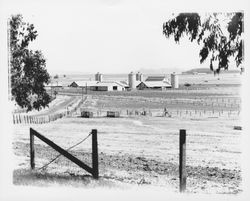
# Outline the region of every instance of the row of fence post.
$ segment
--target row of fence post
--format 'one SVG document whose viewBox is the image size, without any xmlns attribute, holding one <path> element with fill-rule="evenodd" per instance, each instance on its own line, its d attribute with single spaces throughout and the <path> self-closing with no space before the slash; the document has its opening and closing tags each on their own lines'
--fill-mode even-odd
<svg viewBox="0 0 250 201">
<path fill-rule="evenodd" d="M 51 122 L 63 117 L 67 115 L 65 113 L 59 113 L 50 115 L 42 116 L 36 116 L 22 115 L 18 114 L 18 115 L 13 114 L 13 124 L 42 124 Z"/>
<path fill-rule="evenodd" d="M 13 114 L 13 124 L 41 124 L 48 123 L 52 121 L 54 121 L 65 116 L 70 115 L 78 109 L 83 102 L 85 100 L 81 100 L 81 101 L 69 111 L 67 110 L 66 112 L 62 112 L 54 114 L 42 116 L 29 115 Z"/>
<path fill-rule="evenodd" d="M 218 110 L 220 111 L 212 110 L 163 110 L 165 109 L 159 110 L 161 109 L 157 110 L 153 109 L 154 110 L 130 110 L 126 109 L 128 110 L 120 110 L 115 112 L 118 112 L 120 116 L 148 116 L 152 117 L 154 116 L 161 117 L 159 116 L 166 117 L 230 117 L 239 116 L 240 114 L 240 110 L 238 111 L 232 111 Z M 108 111 L 104 110 L 97 110 L 96 113 L 92 112 L 94 114 L 99 117 L 105 117 Z M 94 116 L 93 114 L 92 118 Z"/>
</svg>

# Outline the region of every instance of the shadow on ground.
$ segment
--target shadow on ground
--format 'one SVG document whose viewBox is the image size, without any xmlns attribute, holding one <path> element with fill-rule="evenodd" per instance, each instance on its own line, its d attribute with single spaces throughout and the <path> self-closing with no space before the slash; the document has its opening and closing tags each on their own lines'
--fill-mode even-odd
<svg viewBox="0 0 250 201">
<path fill-rule="evenodd" d="M 106 180 L 108 179 L 103 178 L 99 178 L 98 180 L 94 179 L 91 175 L 76 175 L 72 173 L 68 172 L 60 173 L 49 173 L 45 171 L 36 170 L 24 169 L 18 169 L 13 171 L 13 184 L 16 185 L 21 185 L 34 186 L 45 187 L 58 185 L 59 186 L 85 187 L 90 188 L 97 187 L 114 188 L 112 187 L 118 188 L 121 186 L 115 182 L 111 181 Z"/>
</svg>

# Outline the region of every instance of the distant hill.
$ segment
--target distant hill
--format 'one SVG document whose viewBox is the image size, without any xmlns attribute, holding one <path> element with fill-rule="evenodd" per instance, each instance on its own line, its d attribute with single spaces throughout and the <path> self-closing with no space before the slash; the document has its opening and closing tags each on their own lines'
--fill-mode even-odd
<svg viewBox="0 0 250 201">
<path fill-rule="evenodd" d="M 142 73 L 145 74 L 169 74 L 174 72 L 177 73 L 181 73 L 182 71 L 182 69 L 178 68 L 162 68 L 156 69 L 158 68 L 154 69 L 156 68 L 141 68 L 137 71 Z"/>
<path fill-rule="evenodd" d="M 208 74 L 214 73 L 208 68 L 196 68 L 186 71 L 182 72 L 182 74 L 205 74 L 203 73 Z M 228 73 L 238 73 L 241 71 L 239 70 L 221 70 L 220 72 L 221 74 Z"/>
</svg>

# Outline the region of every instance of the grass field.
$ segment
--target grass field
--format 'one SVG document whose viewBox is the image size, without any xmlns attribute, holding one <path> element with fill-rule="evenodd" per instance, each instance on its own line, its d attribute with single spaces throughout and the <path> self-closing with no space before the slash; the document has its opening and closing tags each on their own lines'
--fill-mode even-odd
<svg viewBox="0 0 250 201">
<path fill-rule="evenodd" d="M 159 91 L 111 92 L 91 92 L 87 94 L 87 98 L 74 115 L 47 124 L 29 125 L 18 124 L 13 126 L 13 145 L 16 167 L 13 174 L 13 183 L 19 185 L 32 185 L 45 186 L 57 184 L 81 187 L 100 187 L 129 188 L 133 186 L 149 186 L 161 188 L 167 188 L 177 193 L 179 184 L 178 173 L 179 129 L 187 129 L 187 169 L 188 173 L 187 186 L 187 191 L 194 193 L 238 193 L 242 191 L 241 182 L 241 164 L 240 159 L 241 153 L 240 144 L 242 130 L 235 130 L 233 126 L 241 126 L 240 114 L 241 104 L 239 78 L 231 76 L 235 79 L 220 86 L 203 84 L 197 89 L 198 84 L 188 89 L 182 88 L 177 90 Z M 29 168 L 29 130 L 30 126 L 64 148 L 68 148 L 82 139 L 93 129 L 98 129 L 98 136 L 100 171 L 100 180 L 96 181 L 90 178 L 87 172 L 77 167 L 62 156 L 45 169 L 38 169 L 58 155 L 39 140 L 35 140 L 36 154 L 36 168 L 33 172 Z M 74 148 L 71 153 L 91 165 L 91 142 L 90 138 L 82 144 Z M 69 97 L 64 100 L 69 100 L 72 95 L 82 97 L 80 93 L 70 91 L 66 88 L 66 91 L 60 91 L 58 97 Z M 80 110 L 93 110 L 95 117 L 90 119 L 79 118 Z M 121 111 L 121 118 L 108 118 L 104 116 L 108 110 Z M 134 112 L 143 110 L 150 111 L 153 115 L 140 116 L 126 113 L 130 111 Z M 163 118 L 162 113 L 165 106 L 172 115 Z M 48 110 L 53 111 L 53 107 Z"/>
</svg>

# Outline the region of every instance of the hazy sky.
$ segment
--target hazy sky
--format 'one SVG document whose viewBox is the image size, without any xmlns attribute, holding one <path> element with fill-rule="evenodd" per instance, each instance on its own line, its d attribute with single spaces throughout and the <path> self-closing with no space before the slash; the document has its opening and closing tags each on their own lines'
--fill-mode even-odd
<svg viewBox="0 0 250 201">
<path fill-rule="evenodd" d="M 78 1 L 74 0 L 68 1 L 9 1 L 0 1 L 5 7 L 5 15 L 21 13 L 26 21 L 34 24 L 39 34 L 35 42 L 30 46 L 35 49 L 41 49 L 47 61 L 47 68 L 49 72 L 62 71 L 77 71 L 94 73 L 98 71 L 105 73 L 126 73 L 143 68 L 150 68 L 157 69 L 178 67 L 176 68 L 189 69 L 195 67 L 208 67 L 208 62 L 200 66 L 198 54 L 200 49 L 196 43 L 192 43 L 186 39 L 181 40 L 179 45 L 175 43 L 173 39 L 166 39 L 162 33 L 162 26 L 164 22 L 168 20 L 173 12 L 186 11 L 219 11 L 215 5 L 198 4 L 199 1 L 189 1 L 183 2 L 160 0 L 149 1 L 121 0 L 96 0 Z"/>
</svg>

